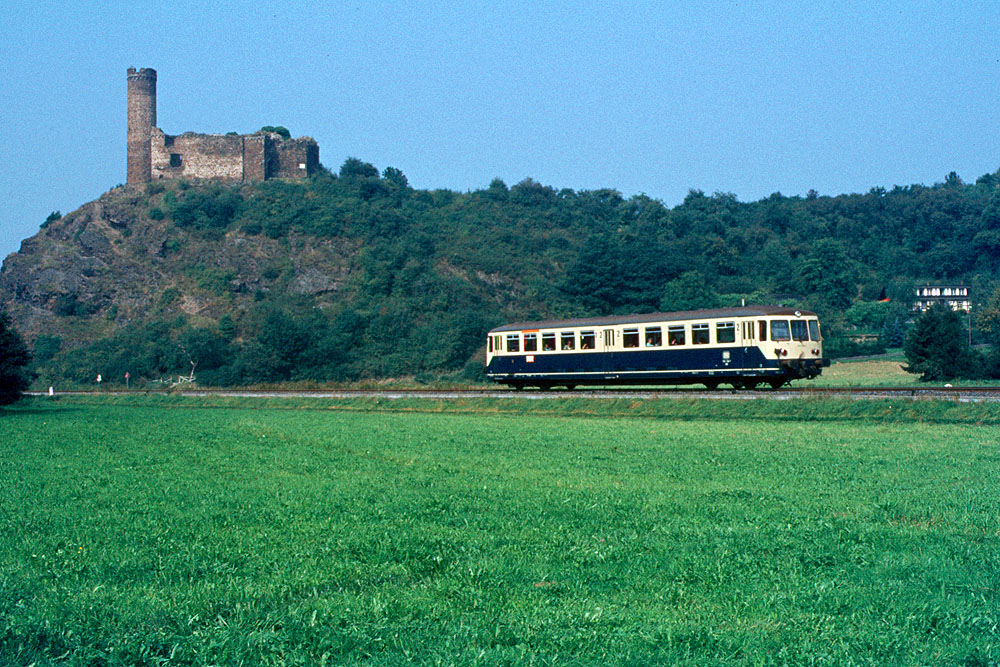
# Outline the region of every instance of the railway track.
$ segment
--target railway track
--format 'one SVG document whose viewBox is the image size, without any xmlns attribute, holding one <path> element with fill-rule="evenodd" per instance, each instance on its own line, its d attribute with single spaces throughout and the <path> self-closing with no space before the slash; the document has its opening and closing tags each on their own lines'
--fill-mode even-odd
<svg viewBox="0 0 1000 667">
<path fill-rule="evenodd" d="M 884 399 L 925 400 L 946 400 L 960 402 L 1000 402 L 1000 387 L 862 387 L 840 388 L 798 386 L 776 390 L 750 390 L 718 389 L 713 391 L 697 388 L 684 387 L 649 389 L 616 389 L 596 388 L 590 389 L 535 391 L 526 390 L 520 391 L 498 388 L 432 389 L 332 389 L 325 390 L 257 389 L 244 390 L 236 389 L 198 389 L 143 391 L 57 391 L 52 395 L 100 395 L 167 394 L 195 397 L 220 396 L 255 398 L 278 398 L 282 397 L 343 399 L 360 398 L 378 398 L 390 400 L 410 398 L 437 399 L 465 399 L 469 398 L 498 399 L 520 398 L 533 400 L 581 398 L 647 400 L 677 399 L 754 400 L 790 400 L 814 398 L 830 398 L 863 400 Z M 28 392 L 29 395 L 46 396 L 49 392 Z"/>
</svg>

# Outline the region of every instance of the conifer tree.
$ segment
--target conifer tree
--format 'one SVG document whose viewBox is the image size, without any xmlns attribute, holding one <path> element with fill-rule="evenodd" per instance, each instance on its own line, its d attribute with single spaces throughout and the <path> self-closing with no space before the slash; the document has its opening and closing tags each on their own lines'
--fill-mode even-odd
<svg viewBox="0 0 1000 667">
<path fill-rule="evenodd" d="M 0 311 L 0 405 L 11 404 L 21 397 L 22 392 L 28 388 L 32 375 L 29 369 L 31 358 L 29 350 L 21 337 L 11 324 L 6 312 Z"/>
</svg>

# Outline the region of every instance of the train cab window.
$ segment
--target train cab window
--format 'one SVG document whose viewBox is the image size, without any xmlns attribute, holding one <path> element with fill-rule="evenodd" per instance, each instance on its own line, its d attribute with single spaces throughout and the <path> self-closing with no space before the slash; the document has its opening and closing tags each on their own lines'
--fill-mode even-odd
<svg viewBox="0 0 1000 667">
<path fill-rule="evenodd" d="M 520 352 L 520 342 L 518 334 L 507 334 L 507 352 Z"/>
<path fill-rule="evenodd" d="M 788 321 L 784 320 L 776 320 L 771 322 L 771 341 L 790 341 L 790 331 Z"/>
<path fill-rule="evenodd" d="M 624 348 L 634 348 L 639 347 L 639 332 L 638 328 L 633 328 L 629 329 L 624 329 L 622 339 Z"/>
<path fill-rule="evenodd" d="M 758 340 L 762 341 L 762 342 L 767 340 L 767 333 L 768 329 L 766 320 L 759 320 L 758 323 Z"/>
<path fill-rule="evenodd" d="M 596 348 L 596 336 L 594 331 L 582 331 L 580 335 L 580 349 L 585 350 L 591 350 Z"/>
<path fill-rule="evenodd" d="M 556 335 L 553 331 L 553 333 L 542 333 L 542 351 L 556 351 Z"/>
<path fill-rule="evenodd" d="M 524 333 L 524 352 L 532 352 L 537 351 L 537 333 Z"/>
<path fill-rule="evenodd" d="M 662 332 L 661 327 L 657 326 L 658 327 L 649 327 L 645 328 L 645 347 L 658 347 L 662 346 Z"/>
<path fill-rule="evenodd" d="M 736 338 L 735 322 L 718 322 L 716 326 L 716 339 L 718 344 L 734 343 Z"/>
<path fill-rule="evenodd" d="M 808 326 L 806 322 L 802 320 L 793 320 L 790 322 L 791 326 L 791 331 L 792 339 L 796 341 L 809 341 L 808 330 Z"/>
<path fill-rule="evenodd" d="M 573 332 L 561 332 L 561 350 L 571 350 L 575 349 L 575 337 Z"/>
<path fill-rule="evenodd" d="M 810 339 L 813 341 L 820 341 L 819 327 L 818 320 L 809 320 L 808 324 L 810 335 Z"/>
<path fill-rule="evenodd" d="M 683 346 L 685 343 L 685 327 L 682 325 L 673 325 L 668 327 L 668 346 Z"/>
<path fill-rule="evenodd" d="M 494 350 L 493 345 L 494 345 L 493 338 L 494 337 L 490 336 L 488 338 L 488 352 L 492 354 Z"/>
<path fill-rule="evenodd" d="M 692 344 L 697 345 L 710 344 L 710 329 L 707 323 L 692 324 Z"/>
</svg>

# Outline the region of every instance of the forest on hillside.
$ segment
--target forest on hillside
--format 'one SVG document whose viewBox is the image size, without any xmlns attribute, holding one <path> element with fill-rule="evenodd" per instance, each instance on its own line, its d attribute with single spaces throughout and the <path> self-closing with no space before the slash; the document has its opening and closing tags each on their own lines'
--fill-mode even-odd
<svg viewBox="0 0 1000 667">
<path fill-rule="evenodd" d="M 39 378 L 89 382 L 97 372 L 118 383 L 125 373 L 147 381 L 194 370 L 202 384 L 225 385 L 303 380 L 344 381 L 383 377 L 480 378 L 485 331 L 507 321 L 750 304 L 780 303 L 817 311 L 824 322 L 828 355 L 846 355 L 903 344 L 914 286 L 931 280 L 970 284 L 977 302 L 976 341 L 991 341 L 997 334 L 1000 270 L 1000 171 L 966 184 L 953 172 L 938 184 L 874 188 L 865 194 L 786 196 L 776 193 L 757 202 L 740 202 L 733 194 L 692 191 L 673 209 L 643 194 L 627 197 L 612 189 L 578 191 L 554 188 L 528 178 L 511 186 L 498 179 L 473 192 L 413 190 L 402 172 L 350 158 L 338 169 L 307 180 L 238 185 L 191 182 L 154 183 L 128 195 L 137 212 L 131 225 L 167 224 L 166 259 L 174 258 L 172 285 L 155 296 L 155 308 L 123 322 L 114 303 L 81 301 L 70 293 L 50 302 L 70 331 L 99 330 L 90 340 L 56 330 L 36 337 L 33 344 Z M 298 249 L 321 242 L 345 249 L 344 279 L 334 293 L 310 294 L 293 289 Z M 231 246 L 234 239 L 260 239 L 278 248 L 251 277 L 249 268 L 191 259 L 188 248 Z M 214 304 L 195 318 L 176 305 L 192 293 Z M 879 334 L 879 342 L 861 345 L 850 340 L 860 332 Z M 102 322 L 88 330 L 80 321 Z"/>
</svg>

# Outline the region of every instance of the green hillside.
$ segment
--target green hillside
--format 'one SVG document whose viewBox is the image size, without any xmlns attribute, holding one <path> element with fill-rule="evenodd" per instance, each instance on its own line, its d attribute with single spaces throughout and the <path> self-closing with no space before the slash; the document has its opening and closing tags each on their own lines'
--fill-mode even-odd
<svg viewBox="0 0 1000 667">
<path fill-rule="evenodd" d="M 680 309 L 740 303 L 783 303 L 816 310 L 824 318 L 828 350 L 835 355 L 859 351 L 845 336 L 856 331 L 882 332 L 884 342 L 903 335 L 912 286 L 925 281 L 962 281 L 973 286 L 976 299 L 989 297 L 1000 274 L 1000 171 L 965 184 L 953 173 L 934 186 L 914 185 L 853 195 L 789 197 L 778 194 L 746 204 L 731 194 L 692 192 L 674 209 L 643 195 L 627 197 L 612 189 L 581 191 L 554 188 L 528 179 L 509 187 L 498 179 L 474 192 L 412 190 L 401 171 L 389 167 L 381 174 L 374 166 L 352 158 L 336 174 L 325 173 L 308 180 L 229 185 L 200 182 L 159 182 L 140 188 L 117 188 L 66 216 L 53 216 L 4 263 L 0 279 L 0 303 L 34 347 L 41 381 L 91 382 L 98 371 L 110 382 L 120 382 L 126 372 L 138 383 L 195 370 L 199 383 L 222 385 L 297 380 L 336 381 L 391 377 L 479 377 L 485 331 L 499 323 L 521 319 Z"/>
</svg>

